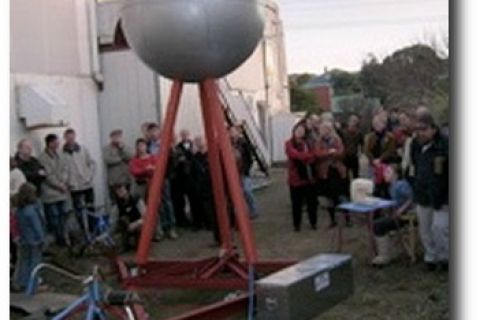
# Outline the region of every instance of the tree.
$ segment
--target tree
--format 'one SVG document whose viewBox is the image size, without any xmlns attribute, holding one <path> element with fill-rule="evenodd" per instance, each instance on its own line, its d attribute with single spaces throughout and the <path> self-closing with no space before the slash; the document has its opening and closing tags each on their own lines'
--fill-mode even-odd
<svg viewBox="0 0 480 320">
<path fill-rule="evenodd" d="M 335 95 L 348 95 L 361 93 L 362 89 L 358 74 L 359 73 L 352 73 L 337 69 L 333 69 L 330 73 L 332 83 Z"/>
<path fill-rule="evenodd" d="M 438 121 L 446 121 L 448 114 L 448 103 L 449 99 L 448 86 L 448 58 L 443 57 L 445 51 L 440 52 L 437 48 L 423 44 L 418 44 L 395 51 L 381 62 L 371 54 L 363 64 L 359 77 L 362 89 L 366 97 L 378 97 L 386 107 L 398 107 L 406 109 L 413 108 L 421 104 L 429 106 Z"/>
<path fill-rule="evenodd" d="M 315 95 L 312 91 L 304 90 L 301 86 L 310 80 L 316 75 L 312 74 L 304 73 L 306 74 L 294 74 L 289 76 L 289 80 L 291 109 L 292 112 L 297 112 L 301 111 L 310 112 L 314 112 L 316 109 L 316 100 Z"/>
<path fill-rule="evenodd" d="M 387 99 L 386 77 L 384 69 L 383 70 L 382 65 L 374 55 L 371 53 L 363 63 L 362 68 L 359 75 L 359 81 L 363 92 L 366 98 L 378 98 L 382 103 Z"/>
</svg>

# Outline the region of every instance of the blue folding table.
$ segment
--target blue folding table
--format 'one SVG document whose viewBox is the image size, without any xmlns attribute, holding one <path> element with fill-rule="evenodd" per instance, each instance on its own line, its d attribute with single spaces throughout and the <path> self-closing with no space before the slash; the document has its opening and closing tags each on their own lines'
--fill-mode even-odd
<svg viewBox="0 0 480 320">
<path fill-rule="evenodd" d="M 371 259 L 377 252 L 374 238 L 373 225 L 374 215 L 376 211 L 383 209 L 389 209 L 395 207 L 396 203 L 394 201 L 383 199 L 376 199 L 369 202 L 351 202 L 343 203 L 337 206 L 338 210 L 349 213 L 352 221 L 353 222 L 361 221 L 367 228 L 369 237 L 369 252 Z M 338 225 L 337 234 L 337 251 L 341 253 L 343 244 L 343 228 L 346 223 L 346 215 L 340 215 L 344 217 Z"/>
</svg>

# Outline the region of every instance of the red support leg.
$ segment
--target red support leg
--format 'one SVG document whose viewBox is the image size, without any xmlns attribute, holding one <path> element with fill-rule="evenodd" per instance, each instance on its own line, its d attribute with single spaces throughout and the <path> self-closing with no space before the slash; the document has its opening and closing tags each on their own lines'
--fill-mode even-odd
<svg viewBox="0 0 480 320">
<path fill-rule="evenodd" d="M 209 105 L 205 87 L 201 82 L 200 87 L 201 105 L 202 113 L 205 129 L 206 140 L 208 144 L 208 159 L 215 204 L 215 212 L 219 229 L 221 246 L 224 252 L 230 252 L 232 249 L 232 242 L 230 225 L 226 199 L 224 188 L 225 187 L 222 170 L 221 169 L 220 154 L 217 141 L 218 133 L 214 128 Z"/>
<path fill-rule="evenodd" d="M 180 100 L 183 84 L 180 80 L 175 80 L 172 85 L 170 99 L 167 108 L 166 115 L 161 134 L 161 150 L 157 162 L 154 174 L 150 183 L 148 200 L 147 211 L 143 226 L 137 251 L 136 261 L 138 265 L 145 265 L 148 261 L 148 256 L 158 217 L 158 208 L 162 198 L 162 193 L 168 161 L 171 149 L 171 144 L 174 126 Z"/>
<path fill-rule="evenodd" d="M 213 124 L 218 133 L 218 141 L 225 170 L 228 188 L 235 210 L 236 221 L 240 232 L 241 241 L 242 241 L 246 259 L 248 264 L 255 264 L 257 261 L 257 255 L 247 207 L 241 186 L 241 182 L 234 155 L 233 149 L 228 132 L 225 126 L 225 117 L 218 96 L 218 87 L 214 80 L 210 79 L 203 82 L 204 89 L 213 120 Z"/>
</svg>

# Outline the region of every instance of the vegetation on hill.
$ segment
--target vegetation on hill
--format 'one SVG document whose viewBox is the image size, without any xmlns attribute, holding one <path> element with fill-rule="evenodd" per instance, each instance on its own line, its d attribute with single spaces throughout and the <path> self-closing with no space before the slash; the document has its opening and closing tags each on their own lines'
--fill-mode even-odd
<svg viewBox="0 0 480 320">
<path fill-rule="evenodd" d="M 335 96 L 347 96 L 358 95 L 361 99 L 368 98 L 378 99 L 387 108 L 413 109 L 419 105 L 424 105 L 430 108 L 440 123 L 448 122 L 449 90 L 449 62 L 448 53 L 438 49 L 435 45 L 415 44 L 398 50 L 383 59 L 378 58 L 372 54 L 368 55 L 363 63 L 361 70 L 357 72 L 352 72 L 336 69 L 329 71 Z M 312 92 L 301 87 L 304 83 L 313 78 L 314 74 L 290 75 L 290 83 L 292 111 L 311 111 L 316 110 L 315 97 Z M 342 108 L 346 112 L 350 112 L 353 107 L 344 103 Z"/>
</svg>

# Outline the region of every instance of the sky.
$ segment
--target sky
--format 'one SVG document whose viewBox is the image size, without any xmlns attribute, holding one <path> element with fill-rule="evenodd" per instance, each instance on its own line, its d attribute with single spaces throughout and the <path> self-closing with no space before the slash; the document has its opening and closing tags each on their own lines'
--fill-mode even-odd
<svg viewBox="0 0 480 320">
<path fill-rule="evenodd" d="M 397 49 L 420 42 L 430 42 L 434 37 L 441 43 L 443 38 L 448 37 L 448 0 L 276 0 L 280 9 L 280 16 L 283 21 L 287 59 L 287 65 L 289 73 L 307 72 L 322 73 L 325 68 L 331 69 L 336 68 L 351 71 L 360 70 L 363 61 L 370 52 L 381 58 L 393 53 Z"/>
</svg>

